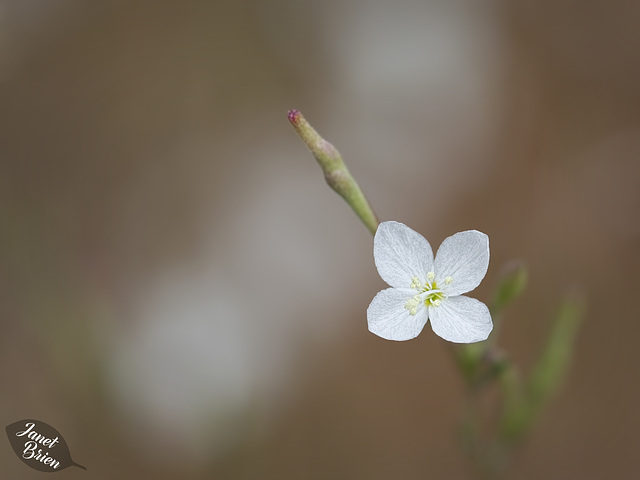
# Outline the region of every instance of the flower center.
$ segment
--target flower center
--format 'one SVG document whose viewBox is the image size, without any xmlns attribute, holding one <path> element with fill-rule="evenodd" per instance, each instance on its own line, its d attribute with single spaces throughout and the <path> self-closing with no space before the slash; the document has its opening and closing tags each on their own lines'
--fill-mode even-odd
<svg viewBox="0 0 640 480">
<path fill-rule="evenodd" d="M 427 275 L 427 280 L 424 284 L 420 282 L 419 278 L 415 276 L 412 279 L 410 287 L 419 293 L 409 299 L 404 305 L 405 309 L 409 310 L 410 315 L 415 316 L 417 313 L 420 303 L 423 303 L 427 307 L 431 306 L 436 307 L 440 306 L 443 300 L 447 298 L 446 293 L 441 289 L 439 289 L 435 279 L 435 273 L 430 271 Z M 444 281 L 445 285 L 451 285 L 454 279 L 451 276 L 447 276 Z"/>
</svg>

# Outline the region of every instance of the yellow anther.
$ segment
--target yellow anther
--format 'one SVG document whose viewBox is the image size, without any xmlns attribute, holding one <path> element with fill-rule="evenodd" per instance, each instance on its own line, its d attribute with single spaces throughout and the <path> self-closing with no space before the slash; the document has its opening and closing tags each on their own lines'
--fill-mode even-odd
<svg viewBox="0 0 640 480">
<path fill-rule="evenodd" d="M 417 315 L 417 309 L 420 302 L 420 297 L 421 296 L 417 295 L 407 300 L 407 301 L 404 306 L 405 309 L 409 310 L 409 314 L 413 316 Z"/>
<path fill-rule="evenodd" d="M 449 276 L 448 275 L 445 279 L 445 284 L 447 285 L 451 285 L 453 282 L 453 277 Z"/>
<path fill-rule="evenodd" d="M 412 279 L 410 286 L 410 288 L 417 289 L 418 289 L 423 286 L 422 285 L 418 277 L 417 276 L 413 276 Z"/>
<path fill-rule="evenodd" d="M 434 280 L 435 278 L 435 273 L 433 272 L 429 272 L 427 275 L 428 282 L 429 280 L 430 282 Z"/>
</svg>

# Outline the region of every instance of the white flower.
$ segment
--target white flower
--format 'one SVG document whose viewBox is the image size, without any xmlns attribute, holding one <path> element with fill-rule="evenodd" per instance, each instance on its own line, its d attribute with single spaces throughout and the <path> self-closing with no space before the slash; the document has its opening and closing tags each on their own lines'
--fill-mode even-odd
<svg viewBox="0 0 640 480">
<path fill-rule="evenodd" d="M 458 343 L 470 343 L 486 340 L 493 327 L 491 316 L 487 306 L 478 300 L 461 295 L 477 287 L 486 274 L 489 261 L 489 245 L 488 236 L 476 230 L 461 232 L 445 239 L 438 250 L 435 259 L 430 245 L 424 237 L 402 223 L 388 221 L 380 224 L 374 237 L 374 258 L 377 269 L 382 279 L 392 287 L 381 291 L 374 297 L 367 311 L 368 327 L 371 332 L 385 339 L 400 341 L 412 339 L 418 335 L 429 319 L 434 333 L 446 340 Z"/>
</svg>

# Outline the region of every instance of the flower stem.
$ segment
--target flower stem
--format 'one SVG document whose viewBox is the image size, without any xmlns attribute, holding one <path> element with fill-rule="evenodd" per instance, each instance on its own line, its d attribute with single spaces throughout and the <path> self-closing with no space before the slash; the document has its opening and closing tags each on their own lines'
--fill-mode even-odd
<svg viewBox="0 0 640 480">
<path fill-rule="evenodd" d="M 312 153 L 322 169 L 327 184 L 346 201 L 373 235 L 376 232 L 379 222 L 369 203 L 356 182 L 350 174 L 337 149 L 330 143 L 323 139 L 307 121 L 299 111 L 294 109 L 288 112 L 288 119 L 300 137 Z"/>
<path fill-rule="evenodd" d="M 586 299 L 580 290 L 569 293 L 564 300 L 557 314 L 546 344 L 542 351 L 538 360 L 525 384 L 516 392 L 518 396 L 510 395 L 515 390 L 511 389 L 504 395 L 507 400 L 501 424 L 501 435 L 506 442 L 515 442 L 526 436 L 539 416 L 543 408 L 549 400 L 557 391 L 566 374 L 573 353 L 575 340 L 586 309 Z"/>
</svg>

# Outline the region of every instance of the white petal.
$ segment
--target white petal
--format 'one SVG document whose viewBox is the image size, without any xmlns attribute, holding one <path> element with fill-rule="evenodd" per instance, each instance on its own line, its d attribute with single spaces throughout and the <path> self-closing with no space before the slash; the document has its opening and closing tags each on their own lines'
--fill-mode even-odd
<svg viewBox="0 0 640 480">
<path fill-rule="evenodd" d="M 475 299 L 464 296 L 457 296 L 446 299 L 439 307 L 429 307 L 429 316 L 433 331 L 439 336 L 446 340 L 457 343 L 472 343 L 486 340 L 493 327 L 490 312 L 485 304 Z"/>
<path fill-rule="evenodd" d="M 414 338 L 421 332 L 428 319 L 428 312 L 426 307 L 420 308 L 415 316 L 410 315 L 408 310 L 404 306 L 409 299 L 415 295 L 415 290 L 409 289 L 401 289 L 389 288 L 379 292 L 372 301 L 367 310 L 368 327 L 371 332 L 383 338 L 390 340 L 402 341 Z"/>
<path fill-rule="evenodd" d="M 421 235 L 405 225 L 394 221 L 388 221 L 380 224 L 374 238 L 374 260 L 381 278 L 392 287 L 401 288 L 410 288 L 412 277 L 417 276 L 424 284 L 428 272 L 433 271 L 433 255 L 431 247 L 427 240 Z"/>
<path fill-rule="evenodd" d="M 457 233 L 445 239 L 436 253 L 435 264 L 436 281 L 439 287 L 444 288 L 448 295 L 459 295 L 470 291 L 478 286 L 486 274 L 489 262 L 489 240 L 487 234 L 474 230 Z M 446 277 L 451 277 L 450 283 L 447 287 Z"/>
</svg>

